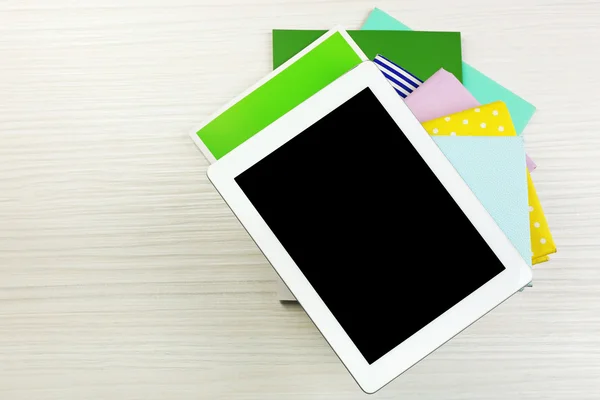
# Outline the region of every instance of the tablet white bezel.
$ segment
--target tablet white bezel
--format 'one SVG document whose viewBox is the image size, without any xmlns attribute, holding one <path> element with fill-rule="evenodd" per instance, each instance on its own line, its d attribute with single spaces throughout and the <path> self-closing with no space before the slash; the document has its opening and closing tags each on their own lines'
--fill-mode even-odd
<svg viewBox="0 0 600 400">
<path fill-rule="evenodd" d="M 366 61 L 357 66 L 210 166 L 208 170 L 209 177 L 216 188 L 328 342 L 362 389 L 368 393 L 373 393 L 402 373 L 509 297 L 531 281 L 532 273 L 527 264 L 454 168 L 377 68 L 372 62 Z M 375 362 L 370 366 L 346 333 L 235 181 L 237 176 L 276 149 L 367 87 L 368 86 L 416 149 L 504 265 L 506 269 L 453 307 Z M 307 162 L 319 162 L 311 159 L 307 154 Z"/>
</svg>

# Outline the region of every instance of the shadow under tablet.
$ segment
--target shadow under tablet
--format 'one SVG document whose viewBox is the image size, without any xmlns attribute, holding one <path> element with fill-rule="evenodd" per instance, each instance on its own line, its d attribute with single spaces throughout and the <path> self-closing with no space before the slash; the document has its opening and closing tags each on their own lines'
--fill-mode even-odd
<svg viewBox="0 0 600 400">
<path fill-rule="evenodd" d="M 371 91 L 368 87 L 234 179 L 370 365 L 504 270 L 503 265 Z"/>
</svg>

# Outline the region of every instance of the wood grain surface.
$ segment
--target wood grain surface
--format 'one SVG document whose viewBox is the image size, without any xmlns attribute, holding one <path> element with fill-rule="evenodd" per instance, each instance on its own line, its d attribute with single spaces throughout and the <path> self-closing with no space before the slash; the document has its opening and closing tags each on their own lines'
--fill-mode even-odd
<svg viewBox="0 0 600 400">
<path fill-rule="evenodd" d="M 414 1 L 264 0 L 87 0 L 0 0 L 0 400 L 141 399 L 145 400 L 230 399 L 360 399 L 363 394 L 299 306 L 277 302 L 274 272 L 206 178 L 207 163 L 186 134 L 212 112 L 269 72 L 271 63 L 271 28 L 358 28 L 372 7 L 378 6 L 417 29 L 462 30 L 464 59 L 537 105 L 538 111 L 525 133 L 527 149 L 539 166 L 533 175 L 560 252 L 534 270 L 534 287 L 517 295 L 370 398 L 435 400 L 494 399 L 600 399 L 600 79 L 597 71 L 600 43 L 600 5 L 597 0 Z M 354 168 L 365 161 L 357 154 Z"/>
</svg>

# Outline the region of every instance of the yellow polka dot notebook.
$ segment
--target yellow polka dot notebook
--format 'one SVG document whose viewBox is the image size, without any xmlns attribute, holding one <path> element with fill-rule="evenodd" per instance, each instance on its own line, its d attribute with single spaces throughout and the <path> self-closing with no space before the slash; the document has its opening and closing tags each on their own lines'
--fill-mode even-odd
<svg viewBox="0 0 600 400">
<path fill-rule="evenodd" d="M 498 101 L 425 122 L 422 125 L 431 136 L 517 136 L 509 111 L 505 103 Z M 527 185 L 528 191 L 530 230 L 532 253 L 532 264 L 538 264 L 549 260 L 549 254 L 556 253 L 556 247 L 549 229 L 546 218 L 529 172 L 527 170 Z"/>
<path fill-rule="evenodd" d="M 508 110 L 504 102 L 498 101 L 432 120 L 422 123 L 429 134 L 434 135 L 487 136 L 518 136 L 513 124 Z"/>
</svg>

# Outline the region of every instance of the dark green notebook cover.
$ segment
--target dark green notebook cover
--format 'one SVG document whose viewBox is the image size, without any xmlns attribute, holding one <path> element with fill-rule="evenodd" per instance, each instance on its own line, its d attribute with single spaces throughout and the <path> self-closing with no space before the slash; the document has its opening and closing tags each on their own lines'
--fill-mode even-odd
<svg viewBox="0 0 600 400">
<path fill-rule="evenodd" d="M 462 82 L 462 62 L 461 41 L 460 32 L 397 31 L 366 31 L 352 30 L 347 32 L 371 61 L 378 54 L 382 55 L 396 63 L 422 80 L 426 80 L 438 70 L 442 68 L 452 73 Z M 295 55 L 326 32 L 325 30 L 273 30 L 273 65 L 274 69 Z"/>
</svg>

